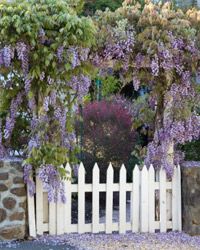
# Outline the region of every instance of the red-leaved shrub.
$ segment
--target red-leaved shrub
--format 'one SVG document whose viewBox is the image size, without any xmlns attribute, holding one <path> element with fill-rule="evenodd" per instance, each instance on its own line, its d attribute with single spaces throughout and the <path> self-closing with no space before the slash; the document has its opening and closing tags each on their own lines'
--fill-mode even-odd
<svg viewBox="0 0 200 250">
<path fill-rule="evenodd" d="M 135 133 L 132 129 L 132 117 L 130 113 L 120 104 L 115 103 L 110 101 L 102 100 L 104 101 L 89 103 L 83 107 L 83 162 L 85 166 L 87 172 L 86 177 L 87 181 L 91 181 L 92 171 L 95 162 L 97 162 L 100 169 L 100 173 L 101 181 L 104 182 L 106 178 L 106 170 L 110 161 L 117 170 L 123 163 L 128 167 L 128 162 L 135 143 Z"/>
</svg>

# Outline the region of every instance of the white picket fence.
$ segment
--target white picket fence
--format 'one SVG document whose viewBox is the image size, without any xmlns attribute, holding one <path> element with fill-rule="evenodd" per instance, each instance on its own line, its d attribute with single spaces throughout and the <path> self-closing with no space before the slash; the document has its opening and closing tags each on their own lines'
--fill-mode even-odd
<svg viewBox="0 0 200 250">
<path fill-rule="evenodd" d="M 65 233 L 84 233 L 88 232 L 97 233 L 101 232 L 110 233 L 117 231 L 122 234 L 127 231 L 138 232 L 154 232 L 158 230 L 165 233 L 168 229 L 181 231 L 181 185 L 180 166 L 176 167 L 174 173 L 172 180 L 167 179 L 165 170 L 155 171 L 152 165 L 149 169 L 145 166 L 141 169 L 136 165 L 133 171 L 133 179 L 132 183 L 127 183 L 126 179 L 126 169 L 123 164 L 120 170 L 120 174 L 119 183 L 113 183 L 114 171 L 112 165 L 108 166 L 106 183 L 100 183 L 99 169 L 96 163 L 93 169 L 93 180 L 91 184 L 85 184 L 85 170 L 83 164 L 80 164 L 78 172 L 78 184 L 74 184 L 69 180 L 64 181 L 65 189 L 67 200 L 66 204 L 60 203 L 48 203 L 47 199 L 47 195 L 43 189 L 41 181 L 36 176 L 36 196 L 32 197 L 28 195 L 28 208 L 29 230 L 30 236 L 42 235 L 45 231 L 52 235 L 59 235 Z M 92 223 L 85 224 L 85 192 L 92 192 Z M 72 193 L 78 193 L 78 224 L 71 223 Z M 100 192 L 106 192 L 105 222 L 100 223 L 99 212 L 100 206 L 99 197 Z M 119 222 L 113 222 L 113 192 L 119 192 Z M 130 192 L 130 200 L 131 206 L 130 220 L 127 222 L 127 207 L 126 192 Z M 65 168 L 71 174 L 71 169 L 68 163 Z"/>
</svg>

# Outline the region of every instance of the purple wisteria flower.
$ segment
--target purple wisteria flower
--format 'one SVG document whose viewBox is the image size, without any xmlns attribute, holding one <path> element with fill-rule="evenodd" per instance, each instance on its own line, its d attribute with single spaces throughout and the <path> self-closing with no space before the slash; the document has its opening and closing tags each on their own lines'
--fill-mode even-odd
<svg viewBox="0 0 200 250">
<path fill-rule="evenodd" d="M 152 59 L 151 63 L 151 67 L 152 75 L 157 76 L 158 76 L 159 72 L 159 62 L 157 54 L 156 56 L 155 54 L 154 59 Z"/>
<path fill-rule="evenodd" d="M 38 176 L 42 182 L 43 184 L 44 189 L 48 192 L 48 198 L 49 202 L 55 202 L 60 201 L 64 203 L 66 202 L 65 192 L 64 187 L 64 185 L 60 178 L 60 176 L 57 169 L 52 165 L 43 165 L 39 170 Z"/>
<path fill-rule="evenodd" d="M 17 114 L 18 109 L 22 102 L 22 98 L 24 94 L 23 92 L 19 92 L 16 98 L 12 99 L 10 109 L 10 113 L 7 117 L 6 119 L 6 123 L 4 133 L 4 138 L 6 139 L 10 138 L 10 137 L 15 125 Z"/>
<path fill-rule="evenodd" d="M 23 42 L 18 42 L 16 45 L 17 55 L 19 60 L 21 60 L 22 68 L 24 74 L 26 75 L 28 73 L 29 67 L 29 52 L 30 50 L 28 45 Z"/>
</svg>

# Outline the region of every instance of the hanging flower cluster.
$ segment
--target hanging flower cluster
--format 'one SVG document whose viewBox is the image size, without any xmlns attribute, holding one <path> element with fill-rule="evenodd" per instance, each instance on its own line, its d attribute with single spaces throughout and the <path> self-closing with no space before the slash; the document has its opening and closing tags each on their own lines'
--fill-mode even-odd
<svg viewBox="0 0 200 250">
<path fill-rule="evenodd" d="M 85 17 L 78 17 L 72 6 L 63 1 L 39 0 L 36 5 L 34 0 L 28 1 L 15 1 L 2 3 L 0 7 L 0 28 L 2 32 L 0 40 L 0 68 L 1 78 L 0 87 L 2 91 L 0 98 L 0 158 L 9 156 L 11 149 L 16 150 L 25 158 L 24 177 L 25 182 L 29 184 L 29 191 L 33 194 L 35 190 L 33 183 L 31 180 L 31 175 L 35 168 L 39 168 L 38 175 L 48 192 L 49 201 L 54 201 L 58 200 L 65 201 L 64 192 L 61 180 L 66 174 L 61 165 L 68 161 L 75 162 L 77 149 L 75 144 L 74 125 L 74 114 L 79 104 L 87 93 L 90 85 L 90 81 L 89 77 L 92 68 L 89 63 L 89 58 L 90 48 L 94 41 L 95 29 L 91 20 Z"/>
</svg>

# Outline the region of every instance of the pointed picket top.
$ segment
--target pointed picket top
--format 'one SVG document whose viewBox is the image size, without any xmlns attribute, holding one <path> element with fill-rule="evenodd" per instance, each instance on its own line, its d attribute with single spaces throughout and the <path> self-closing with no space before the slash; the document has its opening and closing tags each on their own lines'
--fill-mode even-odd
<svg viewBox="0 0 200 250">
<path fill-rule="evenodd" d="M 143 177 L 144 176 L 148 176 L 148 169 L 146 165 L 144 165 L 141 171 L 141 176 Z"/>
<path fill-rule="evenodd" d="M 96 172 L 94 173 L 99 173 L 99 168 L 97 163 L 96 162 L 93 168 L 93 173 Z"/>
<path fill-rule="evenodd" d="M 78 170 L 78 174 L 81 174 L 79 175 L 84 174 L 85 174 L 85 169 L 83 163 L 81 162 Z"/>
<path fill-rule="evenodd" d="M 123 163 L 120 169 L 120 173 L 126 173 L 126 169 L 124 164 Z"/>
<path fill-rule="evenodd" d="M 110 172 L 112 174 L 114 170 L 113 169 L 112 163 L 110 163 L 108 168 L 107 171 L 108 175 Z"/>
<path fill-rule="evenodd" d="M 150 172 L 154 173 L 155 171 L 155 170 L 152 164 L 151 164 L 149 168 L 149 172 Z"/>
<path fill-rule="evenodd" d="M 72 172 L 72 171 L 71 167 L 69 163 L 68 162 L 65 166 L 66 175 L 67 179 L 66 177 L 66 182 L 71 182 Z"/>
<path fill-rule="evenodd" d="M 120 171 L 120 182 L 125 182 L 126 180 L 126 169 L 124 164 L 122 164 Z"/>
<path fill-rule="evenodd" d="M 67 173 L 71 174 L 71 167 L 69 163 L 67 163 L 65 167 L 65 169 L 67 172 Z"/>
<path fill-rule="evenodd" d="M 114 171 L 111 163 L 110 163 L 108 168 L 107 171 L 107 184 L 109 182 L 113 182 L 113 179 Z"/>
<path fill-rule="evenodd" d="M 133 170 L 133 174 L 137 174 L 136 175 L 140 172 L 139 166 L 136 164 Z"/>
<path fill-rule="evenodd" d="M 92 175 L 93 173 L 93 183 L 98 181 L 99 183 L 99 179 L 100 171 L 97 163 L 95 163 L 95 166 L 94 164 Z"/>
</svg>

